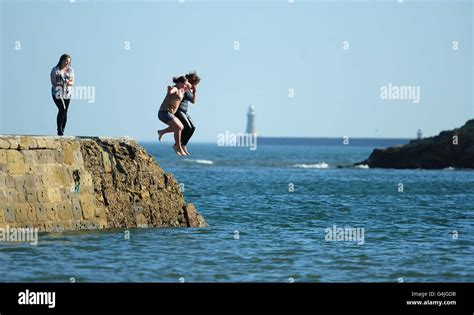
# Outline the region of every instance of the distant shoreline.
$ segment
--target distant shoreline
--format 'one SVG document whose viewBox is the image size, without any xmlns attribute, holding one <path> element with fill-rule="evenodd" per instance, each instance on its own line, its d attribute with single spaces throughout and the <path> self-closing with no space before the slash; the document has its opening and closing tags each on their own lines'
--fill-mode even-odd
<svg viewBox="0 0 474 315">
<path fill-rule="evenodd" d="M 318 138 L 292 137 L 268 137 L 258 136 L 258 145 L 314 145 L 355 146 L 386 147 L 409 143 L 409 142 L 415 139 L 403 138 L 348 138 L 348 144 L 344 144 L 344 137 L 322 137 Z M 208 141 L 193 141 L 197 144 L 212 144 L 217 145 L 216 142 Z M 138 140 L 141 143 L 151 143 L 156 141 Z"/>
<path fill-rule="evenodd" d="M 347 144 L 344 143 L 345 137 L 320 137 L 316 138 L 296 137 L 258 137 L 258 144 L 261 145 L 338 145 L 373 146 L 391 146 L 401 144 L 405 144 L 413 139 L 397 138 L 347 138 Z"/>
</svg>

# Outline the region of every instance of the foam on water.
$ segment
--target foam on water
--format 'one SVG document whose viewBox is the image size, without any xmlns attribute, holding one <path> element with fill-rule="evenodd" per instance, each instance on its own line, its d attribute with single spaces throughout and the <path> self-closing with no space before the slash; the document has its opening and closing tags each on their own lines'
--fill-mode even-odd
<svg viewBox="0 0 474 315">
<path fill-rule="evenodd" d="M 321 169 L 325 169 L 329 168 L 329 164 L 328 164 L 324 162 L 320 162 L 322 163 L 310 164 L 294 164 L 293 167 L 298 168 L 310 169 L 312 168 Z"/>
<path fill-rule="evenodd" d="M 210 160 L 198 159 L 185 159 L 186 162 L 196 163 L 199 164 L 203 164 L 210 165 L 214 164 L 214 162 Z"/>
</svg>

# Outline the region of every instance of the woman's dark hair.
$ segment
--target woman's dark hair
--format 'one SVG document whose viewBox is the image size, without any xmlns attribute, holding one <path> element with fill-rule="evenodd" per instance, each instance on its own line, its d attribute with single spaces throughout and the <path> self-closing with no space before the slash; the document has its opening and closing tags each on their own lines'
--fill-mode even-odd
<svg viewBox="0 0 474 315">
<path fill-rule="evenodd" d="M 194 72 L 189 72 L 189 73 L 185 75 L 186 78 L 191 84 L 196 85 L 194 84 L 199 84 L 200 80 L 201 80 L 199 76 L 197 75 L 196 71 L 192 71 Z"/>
<path fill-rule="evenodd" d="M 187 80 L 185 76 L 181 76 L 177 77 L 173 77 L 173 83 L 184 83 L 182 84 L 186 83 Z"/>
<path fill-rule="evenodd" d="M 57 67 L 60 67 L 61 63 L 65 60 L 69 58 L 70 59 L 72 59 L 70 55 L 66 54 L 65 54 L 61 55 L 61 56 L 57 65 Z"/>
</svg>

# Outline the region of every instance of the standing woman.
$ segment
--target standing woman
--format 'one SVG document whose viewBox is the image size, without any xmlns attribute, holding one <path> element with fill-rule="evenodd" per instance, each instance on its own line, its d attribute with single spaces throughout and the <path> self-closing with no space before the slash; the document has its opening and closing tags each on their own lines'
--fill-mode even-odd
<svg viewBox="0 0 474 315">
<path fill-rule="evenodd" d="M 71 92 L 70 86 L 74 85 L 74 72 L 71 66 L 71 57 L 64 53 L 60 58 L 58 63 L 52 70 L 50 74 L 52 89 L 51 89 L 53 100 L 58 109 L 57 120 L 57 132 L 58 136 L 63 136 L 67 121 L 67 113 L 70 102 Z"/>
<path fill-rule="evenodd" d="M 185 76 L 188 81 L 188 85 L 189 89 L 185 92 L 182 100 L 175 115 L 179 119 L 183 125 L 183 128 L 181 138 L 181 143 L 183 151 L 189 156 L 191 155 L 187 149 L 187 145 L 194 132 L 196 128 L 194 123 L 188 113 L 187 114 L 189 102 L 193 104 L 196 102 L 196 96 L 197 86 L 200 82 L 200 79 L 196 72 L 190 72 Z"/>
</svg>

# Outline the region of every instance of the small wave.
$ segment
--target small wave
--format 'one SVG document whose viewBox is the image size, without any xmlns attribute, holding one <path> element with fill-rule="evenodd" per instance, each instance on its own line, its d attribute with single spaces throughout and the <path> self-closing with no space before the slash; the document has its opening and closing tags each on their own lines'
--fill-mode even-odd
<svg viewBox="0 0 474 315">
<path fill-rule="evenodd" d="M 444 168 L 444 170 L 455 170 L 455 168 L 453 167 L 446 167 L 448 168 Z"/>
<path fill-rule="evenodd" d="M 366 164 L 362 164 L 360 165 L 356 165 L 355 168 L 368 169 L 369 169 L 369 166 Z"/>
<path fill-rule="evenodd" d="M 323 162 L 319 163 L 313 164 L 297 164 L 293 165 L 293 167 L 300 168 L 308 169 L 309 168 L 324 169 L 329 168 L 329 165 L 327 163 Z"/>
<path fill-rule="evenodd" d="M 214 162 L 209 160 L 197 159 L 193 160 L 195 159 L 185 159 L 185 161 L 194 163 L 210 165 L 214 164 Z"/>
</svg>

